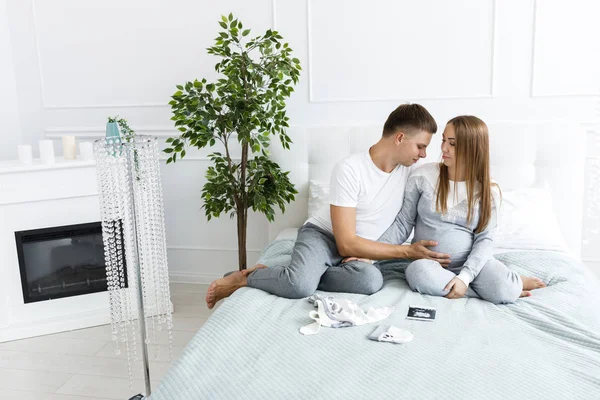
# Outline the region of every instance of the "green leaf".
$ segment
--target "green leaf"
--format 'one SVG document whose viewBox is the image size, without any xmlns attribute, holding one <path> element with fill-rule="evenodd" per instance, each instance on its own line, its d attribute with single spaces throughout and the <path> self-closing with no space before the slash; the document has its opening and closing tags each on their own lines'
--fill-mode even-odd
<svg viewBox="0 0 600 400">
<path fill-rule="evenodd" d="M 163 150 L 164 152 L 168 154 L 173 153 L 173 149 L 171 148 L 167 148 Z"/>
<path fill-rule="evenodd" d="M 227 29 L 227 24 L 223 22 L 219 22 L 219 24 L 222 28 Z"/>
<path fill-rule="evenodd" d="M 228 20 L 231 22 L 233 19 L 233 15 L 231 12 L 228 17 Z"/>
<path fill-rule="evenodd" d="M 248 35 L 249 34 L 251 30 L 249 29 L 247 29 L 242 32 L 242 36 L 244 36 L 244 37 Z"/>
</svg>

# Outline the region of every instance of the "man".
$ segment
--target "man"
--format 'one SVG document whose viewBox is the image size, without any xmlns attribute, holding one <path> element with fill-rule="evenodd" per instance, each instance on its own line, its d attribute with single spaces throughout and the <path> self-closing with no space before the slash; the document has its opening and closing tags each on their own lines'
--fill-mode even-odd
<svg viewBox="0 0 600 400">
<path fill-rule="evenodd" d="M 319 211 L 300 228 L 289 265 L 273 266 L 258 265 L 248 270 L 235 272 L 230 275 L 212 282 L 206 296 L 207 307 L 213 308 L 216 302 L 244 286 L 254 287 L 287 298 L 300 298 L 312 295 L 317 289 L 326 291 L 371 294 L 379 290 L 384 282 L 381 273 L 373 264 L 356 258 L 379 260 L 399 258 L 410 259 L 432 259 L 446 266 L 449 262 L 449 256 L 431 251 L 426 247 L 438 245 L 431 241 L 420 241 L 409 246 L 380 243 L 376 241 L 393 222 L 403 203 L 404 189 L 412 166 L 421 158 L 426 157 L 426 149 L 437 129 L 437 123 L 425 108 L 417 104 L 403 104 L 393 111 L 385 122 L 381 139 L 367 151 L 349 156 L 337 164 L 332 173 L 330 189 L 330 206 Z M 352 256 L 352 261 L 344 262 L 344 257 Z"/>
</svg>

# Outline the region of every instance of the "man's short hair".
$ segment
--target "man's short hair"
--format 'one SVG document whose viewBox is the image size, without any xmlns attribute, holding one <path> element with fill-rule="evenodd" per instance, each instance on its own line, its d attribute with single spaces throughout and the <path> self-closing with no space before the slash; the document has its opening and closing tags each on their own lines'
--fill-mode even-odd
<svg viewBox="0 0 600 400">
<path fill-rule="evenodd" d="M 433 134 L 437 132 L 437 125 L 434 119 L 428 111 L 422 106 L 418 104 L 402 104 L 395 109 L 389 116 L 384 125 L 383 132 L 383 136 L 390 136 L 401 130 L 410 135 L 421 131 L 425 131 Z"/>
</svg>

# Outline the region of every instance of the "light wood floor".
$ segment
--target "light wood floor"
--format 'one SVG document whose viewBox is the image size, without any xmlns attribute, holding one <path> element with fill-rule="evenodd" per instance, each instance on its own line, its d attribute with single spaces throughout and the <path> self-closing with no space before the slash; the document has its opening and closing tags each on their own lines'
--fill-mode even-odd
<svg viewBox="0 0 600 400">
<path fill-rule="evenodd" d="M 0 343 L 0 400 L 57 400 L 128 399 L 135 394 L 144 392 L 144 384 L 140 360 L 133 371 L 134 380 L 132 389 L 129 385 L 129 377 L 126 355 L 115 355 L 109 324 L 96 327 L 4 343 Z M 173 336 L 173 361 L 177 359 L 186 345 L 210 315 L 211 311 L 206 308 L 204 298 L 208 285 L 180 284 L 171 284 L 172 301 L 175 306 Z M 168 355 L 168 338 L 165 332 L 157 332 L 156 343 L 160 343 L 158 360 L 151 361 L 150 374 L 154 387 L 170 366 Z"/>
</svg>

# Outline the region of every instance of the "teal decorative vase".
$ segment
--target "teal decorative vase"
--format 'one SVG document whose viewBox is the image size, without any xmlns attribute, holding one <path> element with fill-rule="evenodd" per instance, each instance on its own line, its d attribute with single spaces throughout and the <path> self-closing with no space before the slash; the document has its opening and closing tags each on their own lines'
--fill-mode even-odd
<svg viewBox="0 0 600 400">
<path fill-rule="evenodd" d="M 106 129 L 106 139 L 105 139 L 107 144 L 110 145 L 120 144 L 121 142 L 121 138 L 119 128 L 117 122 L 107 122 Z M 116 156 L 118 154 L 115 152 L 113 152 L 112 156 Z M 119 154 L 121 154 L 121 151 L 119 151 Z M 117 147 L 112 147 L 115 148 Z"/>
<path fill-rule="evenodd" d="M 106 138 L 114 140 L 114 142 L 120 142 L 120 138 L 121 140 L 118 124 L 115 122 L 107 122 L 106 129 Z"/>
</svg>

